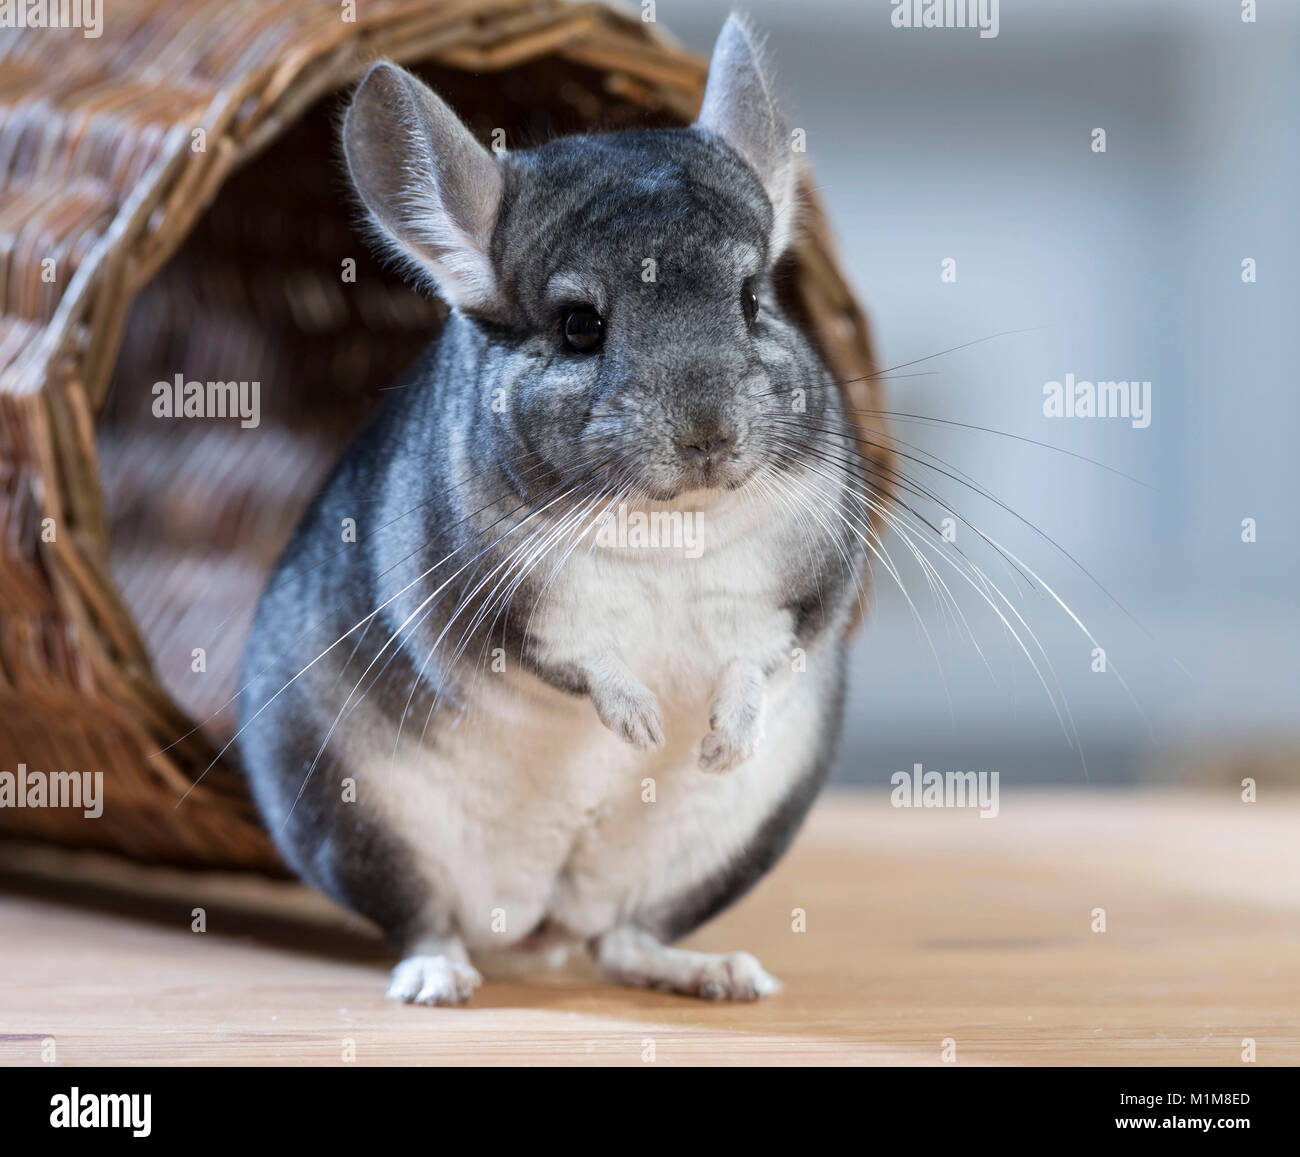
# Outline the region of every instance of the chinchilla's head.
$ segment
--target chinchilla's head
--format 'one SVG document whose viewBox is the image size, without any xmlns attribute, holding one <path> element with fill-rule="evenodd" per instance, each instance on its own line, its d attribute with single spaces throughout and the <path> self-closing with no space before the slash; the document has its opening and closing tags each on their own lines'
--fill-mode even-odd
<svg viewBox="0 0 1300 1157">
<path fill-rule="evenodd" d="M 393 254 L 444 298 L 476 332 L 481 355 L 476 387 L 502 457 L 519 464 L 540 459 L 564 475 L 601 475 L 662 501 L 693 491 L 740 487 L 763 467 L 781 470 L 818 439 L 835 392 L 808 341 L 781 309 L 772 285 L 772 270 L 788 243 L 794 223 L 795 167 L 789 132 L 777 112 L 759 53 L 746 27 L 733 16 L 718 36 L 700 118 L 690 128 L 567 137 L 537 148 L 497 155 L 480 145 L 444 103 L 420 81 L 390 64 L 374 65 L 355 93 L 343 127 L 348 168 L 375 230 Z"/>
</svg>

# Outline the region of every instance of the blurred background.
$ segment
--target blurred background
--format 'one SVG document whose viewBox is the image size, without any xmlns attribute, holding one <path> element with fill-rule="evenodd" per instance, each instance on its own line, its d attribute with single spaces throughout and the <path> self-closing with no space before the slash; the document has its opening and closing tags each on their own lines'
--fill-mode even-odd
<svg viewBox="0 0 1300 1157">
<path fill-rule="evenodd" d="M 836 776 L 840 783 L 881 784 L 898 768 L 1001 771 L 1004 782 L 1071 786 L 1167 778 L 1296 777 L 1300 750 L 1300 608 L 1295 435 L 1300 413 L 1288 352 L 1300 298 L 1296 286 L 1300 4 L 1260 0 L 1257 23 L 1243 23 L 1238 0 L 1001 0 L 996 38 L 961 29 L 897 29 L 889 0 L 751 0 L 743 6 L 768 35 L 790 125 L 807 129 L 808 155 L 847 270 L 870 314 L 883 367 L 907 365 L 888 386 L 889 409 L 999 430 L 1016 438 L 907 418 L 893 428 L 909 455 L 935 455 L 957 482 L 915 462 L 903 465 L 958 515 L 956 543 L 1008 596 L 1043 649 L 1003 606 L 1052 690 L 1050 697 L 1011 634 L 972 586 L 936 560 L 971 628 L 968 636 L 930 595 L 922 570 L 895 535 L 888 546 L 918 613 L 878 567 L 873 614 L 854 651 L 848 722 Z M 1140 430 L 1121 419 L 1045 419 L 1042 387 L 1070 373 L 1077 379 L 1151 381 L 1151 425 Z M 731 5 L 723 0 L 659 0 L 657 22 L 704 55 Z M 1107 671 L 1094 672 L 1093 645 L 1060 606 L 998 559 L 972 525 L 1037 572 L 1106 649 Z M 961 483 L 962 474 L 1004 502 L 1019 519 Z M 1257 261 L 1257 282 L 1242 283 L 1243 259 Z M 1257 542 L 1242 543 L 1244 518 L 1256 520 Z M 1092 152 L 1092 130 L 1106 129 L 1106 152 Z M 940 280 L 944 260 L 955 261 L 956 282 Z"/>
</svg>

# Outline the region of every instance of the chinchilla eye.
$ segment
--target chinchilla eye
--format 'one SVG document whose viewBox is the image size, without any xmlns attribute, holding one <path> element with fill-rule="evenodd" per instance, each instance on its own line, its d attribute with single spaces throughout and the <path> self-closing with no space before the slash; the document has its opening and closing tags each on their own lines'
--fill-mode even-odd
<svg viewBox="0 0 1300 1157">
<path fill-rule="evenodd" d="M 757 318 L 759 310 L 759 301 L 752 281 L 747 281 L 741 289 L 741 302 L 742 310 L 746 323 L 752 326 Z"/>
<path fill-rule="evenodd" d="M 585 353 L 593 351 L 600 345 L 603 338 L 603 320 L 598 312 L 590 306 L 576 306 L 569 309 L 565 315 L 563 325 L 564 338 L 568 346 L 574 351 Z"/>
</svg>

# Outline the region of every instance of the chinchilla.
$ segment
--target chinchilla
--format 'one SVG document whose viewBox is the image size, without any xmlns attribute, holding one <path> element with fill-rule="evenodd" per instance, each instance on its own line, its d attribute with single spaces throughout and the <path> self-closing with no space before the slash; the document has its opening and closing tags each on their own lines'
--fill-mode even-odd
<svg viewBox="0 0 1300 1157">
<path fill-rule="evenodd" d="M 374 65 L 354 93 L 342 128 L 347 167 L 378 243 L 451 308 L 446 327 L 351 446 L 309 509 L 272 575 L 246 648 L 239 746 L 259 806 L 289 865 L 311 884 L 378 924 L 401 954 L 388 996 L 411 1003 L 460 1004 L 482 981 L 470 958 L 503 950 L 530 958 L 555 945 L 584 945 L 609 979 L 717 999 L 756 1000 L 779 987 L 749 953 L 697 953 L 668 946 L 746 893 L 784 851 L 826 777 L 842 718 L 845 648 L 865 561 L 864 475 L 835 380 L 773 289 L 773 269 L 792 238 L 796 164 L 753 34 L 733 16 L 719 34 L 700 118 L 688 128 L 575 136 L 499 156 L 484 148 L 425 84 L 388 62 Z"/>
</svg>

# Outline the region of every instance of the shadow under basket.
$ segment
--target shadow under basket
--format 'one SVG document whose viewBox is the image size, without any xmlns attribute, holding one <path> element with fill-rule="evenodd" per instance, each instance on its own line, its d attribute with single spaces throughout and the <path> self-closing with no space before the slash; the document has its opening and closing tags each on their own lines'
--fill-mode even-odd
<svg viewBox="0 0 1300 1157">
<path fill-rule="evenodd" d="M 118 852 L 149 863 L 278 873 L 284 870 L 252 806 L 232 753 L 240 652 L 266 575 L 320 482 L 390 384 L 439 330 L 444 310 L 378 266 L 357 231 L 335 144 L 343 92 L 380 55 L 415 68 L 486 141 L 497 128 L 517 147 L 573 131 L 688 124 L 702 96 L 706 64 L 632 16 L 591 4 L 369 0 L 345 23 L 334 0 L 246 5 L 118 1 L 98 40 L 55 29 L 0 41 L 0 238 L 0 770 L 6 773 L 103 772 L 103 814 L 89 819 L 79 807 L 0 807 L 0 835 Z M 781 290 L 815 337 L 853 407 L 880 409 L 867 324 L 838 272 L 817 200 L 804 180 L 802 234 L 780 275 Z M 259 420 L 156 417 L 154 383 L 182 380 L 258 382 Z M 879 423 L 858 414 L 863 449 L 876 478 L 888 472 Z"/>
</svg>

